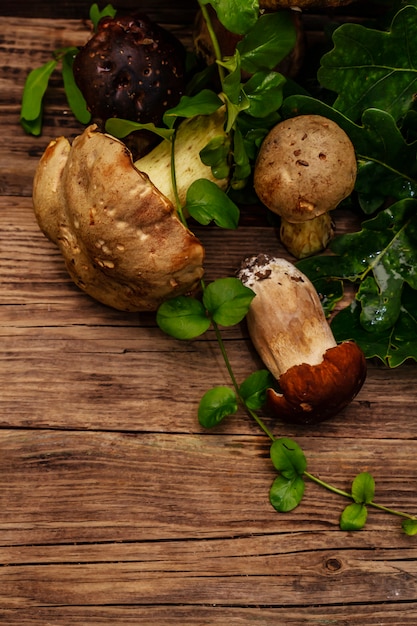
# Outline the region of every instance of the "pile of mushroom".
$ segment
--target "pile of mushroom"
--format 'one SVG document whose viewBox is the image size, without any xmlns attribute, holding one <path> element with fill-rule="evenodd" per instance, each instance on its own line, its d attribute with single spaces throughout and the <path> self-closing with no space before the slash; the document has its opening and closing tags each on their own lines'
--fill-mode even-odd
<svg viewBox="0 0 417 626">
<path fill-rule="evenodd" d="M 354 148 L 347 134 L 333 121 L 320 115 L 301 115 L 280 122 L 268 133 L 260 148 L 254 170 L 254 187 L 259 198 L 267 208 L 281 217 L 281 241 L 296 258 L 301 258 L 317 253 L 325 248 L 333 235 L 333 227 L 330 212 L 338 206 L 354 189 L 357 171 L 357 162 Z"/>
<path fill-rule="evenodd" d="M 337 344 L 324 314 L 318 295 L 311 281 L 291 263 L 283 258 L 273 258 L 262 254 L 245 259 L 237 275 L 244 285 L 252 289 L 256 294 L 251 303 L 247 318 L 249 334 L 258 354 L 277 381 L 278 390 L 271 388 L 267 391 L 268 403 L 273 412 L 279 419 L 298 424 L 313 424 L 334 416 L 350 403 L 360 390 L 366 378 L 366 361 L 361 350 L 354 342 L 348 341 Z"/>
</svg>

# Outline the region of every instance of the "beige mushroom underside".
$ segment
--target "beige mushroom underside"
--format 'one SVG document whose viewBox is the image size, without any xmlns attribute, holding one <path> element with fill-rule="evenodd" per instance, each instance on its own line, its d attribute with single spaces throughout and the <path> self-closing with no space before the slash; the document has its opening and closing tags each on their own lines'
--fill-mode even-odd
<svg viewBox="0 0 417 626">
<path fill-rule="evenodd" d="M 70 144 L 66 138 L 61 137 L 51 142 L 41 159 L 35 175 L 33 189 L 33 205 L 40 228 L 48 238 L 58 245 L 63 255 L 69 273 L 76 284 L 95 299 L 117 309 L 131 311 L 155 310 L 165 299 L 196 290 L 203 273 L 204 250 L 200 242 L 180 221 L 171 202 L 152 184 L 148 177 L 134 168 L 131 155 L 124 144 L 111 136 L 98 132 L 96 126 L 90 126 Z"/>
</svg>

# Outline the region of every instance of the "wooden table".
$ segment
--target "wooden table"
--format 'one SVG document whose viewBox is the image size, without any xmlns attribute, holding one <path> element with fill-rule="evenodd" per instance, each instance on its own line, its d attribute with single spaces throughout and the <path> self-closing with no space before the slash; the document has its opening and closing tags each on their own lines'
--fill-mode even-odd
<svg viewBox="0 0 417 626">
<path fill-rule="evenodd" d="M 89 3 L 3 1 L 0 10 L 0 128 L 0 565 L 0 623 L 5 624 L 191 625 L 384 624 L 417 624 L 417 539 L 404 536 L 398 518 L 371 509 L 365 530 L 342 533 L 337 523 L 346 500 L 308 483 L 304 502 L 293 512 L 279 515 L 268 502 L 268 490 L 275 475 L 269 459 L 269 440 L 243 411 L 210 432 L 200 428 L 196 415 L 199 400 L 208 387 L 230 383 L 212 331 L 192 342 L 178 342 L 163 335 L 155 325 L 154 314 L 126 314 L 106 308 L 79 291 L 68 278 L 59 252 L 39 231 L 31 207 L 31 182 L 39 158 L 50 139 L 62 134 L 72 137 L 81 130 L 67 109 L 58 74 L 47 96 L 44 132 L 39 139 L 25 135 L 19 124 L 20 97 L 28 70 L 48 60 L 53 49 L 68 44 L 82 45 L 90 34 L 86 22 Z M 274 434 L 296 438 L 306 453 L 309 471 L 345 490 L 358 471 L 371 471 L 377 483 L 377 502 L 417 514 L 416 364 L 407 364 L 393 371 L 370 362 L 367 382 L 355 401 L 335 419 L 316 427 L 292 427 L 265 417 Z M 233 274 L 243 256 L 255 252 L 282 253 L 275 230 L 261 218 L 247 221 L 235 232 L 200 228 L 198 232 L 207 249 L 207 280 Z M 260 366 L 243 324 L 225 331 L 224 339 L 239 381 Z M 147 8 L 187 41 L 195 6 L 184 0 L 173 14 L 171 3 L 148 3 Z M 352 227 L 349 215 L 338 215 L 340 229 Z"/>
</svg>

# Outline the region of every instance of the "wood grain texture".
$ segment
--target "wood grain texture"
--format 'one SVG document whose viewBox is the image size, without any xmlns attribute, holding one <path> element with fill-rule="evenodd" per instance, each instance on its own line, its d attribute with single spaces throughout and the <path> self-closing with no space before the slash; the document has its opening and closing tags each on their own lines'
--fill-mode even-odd
<svg viewBox="0 0 417 626">
<path fill-rule="evenodd" d="M 196 415 L 199 398 L 211 386 L 230 383 L 213 332 L 188 343 L 168 338 L 157 328 L 153 314 L 125 314 L 100 305 L 76 288 L 67 276 L 60 253 L 39 231 L 31 205 L 31 182 L 37 163 L 48 141 L 58 134 L 73 136 L 81 129 L 69 114 L 58 76 L 47 95 L 44 134 L 37 139 L 24 134 L 19 125 L 20 96 L 28 69 L 47 60 L 53 47 L 83 42 L 88 34 L 83 2 L 37 3 L 37 18 L 28 4 L 5 1 L 1 8 L 0 79 L 0 317 L 0 623 L 12 626 L 131 625 L 231 626 L 259 624 L 263 626 L 324 624 L 369 626 L 377 624 L 414 625 L 417 621 L 417 542 L 401 533 L 399 518 L 371 509 L 367 528 L 357 533 L 340 532 L 337 522 L 346 501 L 308 481 L 303 503 L 290 514 L 277 514 L 268 502 L 268 492 L 275 475 L 269 459 L 269 441 L 254 422 L 241 411 L 211 432 L 200 428 Z M 377 483 L 376 501 L 417 515 L 416 394 L 416 364 L 410 363 L 391 371 L 372 361 L 365 386 L 352 404 L 332 421 L 306 428 L 291 426 L 265 415 L 265 422 L 276 436 L 294 437 L 305 450 L 310 472 L 344 490 L 359 471 L 371 471 Z M 214 227 L 195 229 L 206 247 L 206 280 L 234 274 L 244 256 L 259 252 L 286 255 L 260 207 L 246 207 L 238 231 L 221 231 Z M 223 337 L 238 381 L 261 366 L 243 323 L 224 331 Z M 148 3 L 187 42 L 193 4 L 183 1 L 174 7 L 169 3 Z M 357 230 L 357 219 L 345 210 L 334 214 L 339 232 Z"/>
</svg>

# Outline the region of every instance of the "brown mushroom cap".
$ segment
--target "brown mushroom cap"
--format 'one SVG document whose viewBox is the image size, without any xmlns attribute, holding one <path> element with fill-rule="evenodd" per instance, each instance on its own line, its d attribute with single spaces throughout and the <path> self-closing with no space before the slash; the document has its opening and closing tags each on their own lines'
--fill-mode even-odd
<svg viewBox="0 0 417 626">
<path fill-rule="evenodd" d="M 41 159 L 34 178 L 33 193 L 34 210 L 40 227 L 47 237 L 59 246 L 71 277 L 78 286 L 100 302 L 120 310 L 133 311 L 156 310 L 160 303 L 168 298 L 191 292 L 196 289 L 203 274 L 204 249 L 198 239 L 181 223 L 171 202 L 150 182 L 149 178 L 134 167 L 130 153 L 124 144 L 110 135 L 100 133 L 94 125 L 88 128 L 70 144 L 63 136 L 51 142 Z"/>
<path fill-rule="evenodd" d="M 267 395 L 269 406 L 277 417 L 287 422 L 301 424 L 314 424 L 334 416 L 349 404 L 360 390 L 365 380 L 367 370 L 366 361 L 362 351 L 354 342 L 346 341 L 334 347 L 330 348 L 324 353 L 322 362 L 316 365 L 304 363 L 294 366 L 281 375 L 279 381 L 280 392 L 269 388 Z"/>
<path fill-rule="evenodd" d="M 290 222 L 296 223 L 310 220 L 337 207 L 340 202 L 352 192 L 356 181 L 357 163 L 354 148 L 348 136 L 335 122 L 320 115 L 301 115 L 279 122 L 266 136 L 261 146 L 254 169 L 254 184 L 257 195 L 268 208 Z"/>
<path fill-rule="evenodd" d="M 144 123 L 152 122 L 156 125 L 160 124 L 164 112 L 177 104 L 185 88 L 185 49 L 174 35 L 149 19 L 146 15 L 129 15 L 103 18 L 99 23 L 97 31 L 75 57 L 73 69 L 75 80 L 85 98 L 94 122 L 102 122 L 111 117 L 118 117 Z"/>
</svg>

